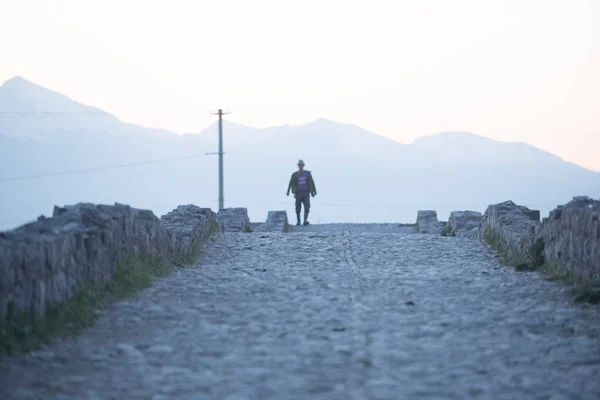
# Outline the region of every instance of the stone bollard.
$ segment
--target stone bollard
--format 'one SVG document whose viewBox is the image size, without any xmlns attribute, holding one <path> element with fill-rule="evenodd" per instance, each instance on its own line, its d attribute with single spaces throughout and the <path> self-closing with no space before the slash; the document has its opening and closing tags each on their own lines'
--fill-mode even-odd
<svg viewBox="0 0 600 400">
<path fill-rule="evenodd" d="M 251 227 L 249 218 L 247 208 L 240 207 L 238 208 L 229 208 L 218 211 L 217 216 L 218 220 L 222 223 L 226 232 L 251 232 Z"/>
<path fill-rule="evenodd" d="M 446 229 L 448 235 L 452 236 L 472 238 L 477 238 L 479 235 L 479 231 L 483 221 L 483 216 L 480 212 L 464 210 L 466 211 L 452 211 L 449 216 L 448 225 Z"/>
<path fill-rule="evenodd" d="M 444 226 L 444 224 L 439 221 L 438 222 L 437 213 L 435 210 L 419 210 L 417 215 L 416 228 L 418 233 L 425 234 L 439 234 Z"/>
<path fill-rule="evenodd" d="M 265 223 L 267 230 L 271 231 L 275 231 L 288 232 L 289 230 L 289 226 L 288 219 L 286 211 L 269 211 L 267 217 L 266 223 Z"/>
</svg>

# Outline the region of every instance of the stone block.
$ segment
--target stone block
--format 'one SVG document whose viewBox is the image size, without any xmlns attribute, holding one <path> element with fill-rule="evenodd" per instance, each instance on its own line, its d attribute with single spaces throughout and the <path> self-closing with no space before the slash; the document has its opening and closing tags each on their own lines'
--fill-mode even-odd
<svg viewBox="0 0 600 400">
<path fill-rule="evenodd" d="M 417 221 L 416 219 L 418 233 L 425 234 L 440 234 L 440 233 L 444 226 L 444 224 L 439 221 L 438 222 L 437 213 L 435 210 L 419 210 L 417 214 Z"/>
<path fill-rule="evenodd" d="M 588 282 L 600 283 L 600 201 L 584 196 L 578 196 L 564 206 L 560 206 L 550 212 L 548 217 L 544 219 L 535 237 L 543 241 L 543 256 L 545 261 L 553 263 L 557 269 L 565 272 L 583 282 Z"/>
<path fill-rule="evenodd" d="M 289 229 L 289 224 L 287 214 L 287 212 L 283 210 L 283 211 L 278 210 L 276 211 L 269 211 L 267 217 L 265 224 L 265 228 L 270 231 L 274 231 L 287 232 Z"/>
<path fill-rule="evenodd" d="M 479 237 L 495 247 L 503 254 L 507 261 L 512 262 L 516 262 L 529 261 L 531 257 L 530 250 L 535 240 L 535 234 L 541 223 L 539 210 L 532 210 L 524 206 L 518 205 L 511 201 L 506 201 L 501 203 L 488 206 L 483 216 L 483 221 Z"/>
<path fill-rule="evenodd" d="M 221 210 L 217 213 L 217 217 L 219 221 L 223 224 L 224 231 L 229 232 L 244 232 L 249 231 L 251 227 L 249 218 L 247 208 L 243 208 L 229 208 Z"/>
<path fill-rule="evenodd" d="M 477 238 L 481 226 L 483 221 L 483 216 L 480 212 L 466 210 L 462 211 L 451 211 L 448 222 L 453 235 L 458 237 Z"/>
</svg>

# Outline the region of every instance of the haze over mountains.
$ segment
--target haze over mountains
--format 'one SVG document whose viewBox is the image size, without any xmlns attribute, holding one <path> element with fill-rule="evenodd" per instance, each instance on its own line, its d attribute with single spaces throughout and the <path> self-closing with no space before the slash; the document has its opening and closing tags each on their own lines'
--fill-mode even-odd
<svg viewBox="0 0 600 400">
<path fill-rule="evenodd" d="M 224 121 L 225 172 L 225 207 L 246 206 L 253 221 L 264 221 L 268 210 L 283 209 L 294 219 L 293 198 L 285 196 L 289 178 L 299 157 L 304 159 L 315 178 L 318 194 L 313 200 L 311 222 L 413 222 L 418 209 L 436 209 L 440 218 L 445 220 L 451 210 L 468 209 L 483 212 L 488 204 L 510 200 L 541 210 L 544 217 L 551 209 L 579 194 L 600 198 L 600 173 L 588 170 L 524 143 L 498 142 L 467 132 L 446 132 L 418 139 L 407 145 L 382 137 L 358 127 L 322 119 L 307 124 L 256 129 Z M 197 133 L 179 135 L 163 130 L 146 128 L 122 122 L 104 111 L 78 103 L 17 76 L 0 87 L 0 230 L 13 228 L 42 214 L 51 215 L 53 206 L 83 202 L 108 203 L 118 202 L 151 209 L 160 216 L 178 205 L 191 203 L 218 209 L 218 157 L 207 153 L 218 151 L 217 123 Z M 151 161 L 170 159 L 170 161 L 29 179 L 6 180 L 12 178 Z"/>
</svg>

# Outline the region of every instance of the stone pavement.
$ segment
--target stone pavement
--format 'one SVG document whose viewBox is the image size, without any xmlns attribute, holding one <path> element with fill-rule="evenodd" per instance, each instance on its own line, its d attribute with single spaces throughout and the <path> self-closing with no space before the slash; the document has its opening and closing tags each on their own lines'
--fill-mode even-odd
<svg viewBox="0 0 600 400">
<path fill-rule="evenodd" d="M 129 300 L 107 308 L 96 325 L 76 338 L 63 340 L 39 352 L 16 358 L 0 358 L 0 399 L 323 399 L 600 399 L 600 311 L 597 306 L 572 304 L 569 290 L 559 283 L 545 281 L 535 273 L 519 273 L 501 266 L 488 248 L 472 239 L 414 234 L 395 225 L 351 225 L 337 224 L 294 228 L 289 232 L 228 233 L 211 245 L 195 267 L 180 270 Z"/>
</svg>

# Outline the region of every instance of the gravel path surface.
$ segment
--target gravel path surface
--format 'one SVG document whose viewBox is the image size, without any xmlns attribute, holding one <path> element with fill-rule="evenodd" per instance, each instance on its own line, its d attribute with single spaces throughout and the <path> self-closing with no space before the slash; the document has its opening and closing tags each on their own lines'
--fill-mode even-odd
<svg viewBox="0 0 600 400">
<path fill-rule="evenodd" d="M 95 326 L 77 337 L 60 341 L 42 351 L 15 358 L 0 358 L 0 399 L 323 399 L 600 399 L 600 309 L 596 306 L 572 304 L 569 290 L 559 283 L 545 281 L 535 273 L 520 273 L 500 265 L 492 252 L 475 240 L 416 234 L 395 225 L 351 225 L 337 224 L 294 228 L 291 233 L 228 233 L 211 245 L 196 266 L 162 279 L 153 287 L 107 309 Z"/>
</svg>

